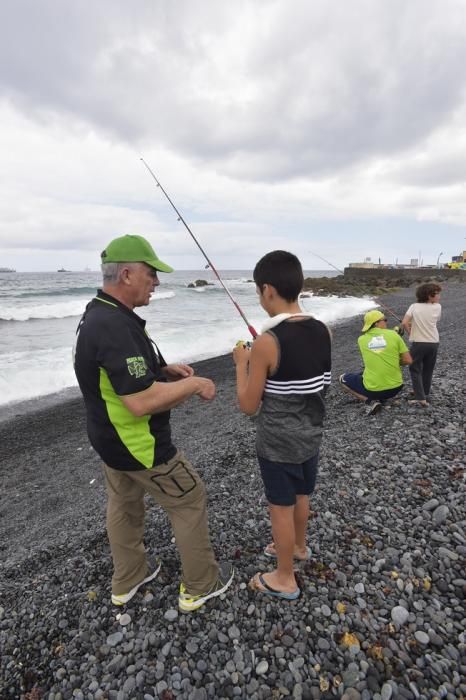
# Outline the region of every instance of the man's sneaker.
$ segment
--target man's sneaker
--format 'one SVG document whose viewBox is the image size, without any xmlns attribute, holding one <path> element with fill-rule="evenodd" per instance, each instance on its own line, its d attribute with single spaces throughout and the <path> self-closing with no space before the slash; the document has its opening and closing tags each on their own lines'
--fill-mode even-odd
<svg viewBox="0 0 466 700">
<path fill-rule="evenodd" d="M 372 402 L 366 406 L 366 414 L 369 415 L 374 415 L 378 413 L 382 408 L 382 403 L 379 401 L 374 401 Z"/>
<path fill-rule="evenodd" d="M 196 595 L 191 595 L 187 592 L 183 583 L 180 584 L 180 590 L 178 603 L 180 611 L 185 612 L 191 612 L 198 609 L 205 604 L 207 600 L 219 596 L 227 590 L 233 581 L 234 573 L 234 567 L 228 562 L 219 562 L 219 576 L 216 583 L 210 591 L 204 594 Z"/>
<path fill-rule="evenodd" d="M 122 594 L 112 594 L 111 599 L 113 605 L 120 606 L 124 605 L 131 600 L 138 590 L 142 585 L 151 581 L 156 578 L 161 568 L 161 561 L 158 559 L 156 559 L 154 565 L 150 568 L 152 568 L 152 572 L 145 578 L 140 582 L 133 587 L 128 593 Z"/>
</svg>

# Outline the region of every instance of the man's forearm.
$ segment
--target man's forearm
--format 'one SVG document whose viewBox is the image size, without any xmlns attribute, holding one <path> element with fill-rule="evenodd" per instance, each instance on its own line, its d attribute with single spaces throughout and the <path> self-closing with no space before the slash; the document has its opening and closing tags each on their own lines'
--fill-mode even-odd
<svg viewBox="0 0 466 700">
<path fill-rule="evenodd" d="M 200 393 L 200 382 L 198 377 L 193 376 L 173 382 L 168 383 L 162 382 L 154 382 L 151 387 L 139 393 L 122 397 L 121 398 L 126 407 L 136 416 L 140 416 L 154 414 L 169 410 L 177 406 L 196 394 Z"/>
</svg>

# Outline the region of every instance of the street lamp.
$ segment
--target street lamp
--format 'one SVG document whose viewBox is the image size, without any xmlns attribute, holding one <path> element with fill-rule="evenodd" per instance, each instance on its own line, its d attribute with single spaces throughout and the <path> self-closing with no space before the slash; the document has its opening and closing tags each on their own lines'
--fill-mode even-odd
<svg viewBox="0 0 466 700">
<path fill-rule="evenodd" d="M 443 252 L 440 252 L 437 259 L 437 265 L 436 263 L 437 268 L 439 268 L 439 264 L 440 258 L 443 254 Z"/>
</svg>

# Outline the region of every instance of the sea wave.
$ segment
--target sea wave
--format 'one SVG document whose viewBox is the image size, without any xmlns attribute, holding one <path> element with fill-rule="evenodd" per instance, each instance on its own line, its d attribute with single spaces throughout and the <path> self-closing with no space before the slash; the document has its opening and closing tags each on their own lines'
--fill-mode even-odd
<svg viewBox="0 0 466 700">
<path fill-rule="evenodd" d="M 3 304 L 0 308 L 0 321 L 13 321 L 22 322 L 37 319 L 56 319 L 82 315 L 89 300 L 87 297 L 85 299 L 62 302 L 54 302 L 30 305 L 17 305 L 5 306 Z"/>
<path fill-rule="evenodd" d="M 310 297 L 300 297 L 300 305 L 302 309 L 310 313 L 320 320 L 326 323 L 330 323 L 341 320 L 347 319 L 353 316 L 364 313 L 370 309 L 376 307 L 374 300 L 370 298 L 364 298 L 348 297 L 344 298 L 338 297 L 326 297 L 312 296 Z"/>
<path fill-rule="evenodd" d="M 67 347 L 49 348 L 45 350 L 35 350 L 31 361 L 31 352 L 11 352 L 0 355 L 0 405 L 50 394 L 76 385 L 71 356 L 71 348 L 74 338 L 74 329 Z M 248 339 L 248 332 L 240 318 L 232 311 L 231 317 L 226 315 L 222 306 L 222 315 L 213 317 L 207 316 L 203 319 L 203 332 L 199 331 L 199 324 L 191 317 L 183 316 L 182 321 L 176 325 L 172 322 L 160 323 L 159 315 L 148 319 L 148 330 L 155 338 L 168 362 L 191 362 L 230 352 L 240 338 Z M 360 314 L 375 306 L 373 299 L 325 297 L 313 297 L 301 299 L 302 308 L 324 322 L 331 323 Z M 52 308 L 43 309 L 43 318 L 51 318 L 50 313 L 65 313 L 82 314 L 86 300 L 76 301 L 66 302 L 81 306 L 64 308 L 59 302 Z M 244 308 L 252 325 L 259 331 L 266 317 L 255 300 Z M 169 299 L 176 295 L 173 291 L 155 293 L 160 298 Z M 361 324 L 355 320 L 354 348 Z M 18 317 L 18 308 L 14 309 Z"/>
<path fill-rule="evenodd" d="M 33 398 L 54 393 L 77 384 L 72 363 L 71 346 L 40 351 L 35 351 L 34 356 L 34 362 L 31 362 L 31 354 L 27 352 L 19 352 L 0 355 L 0 404 L 5 404 Z"/>
<path fill-rule="evenodd" d="M 39 319 L 58 319 L 76 316 L 81 316 L 84 311 L 86 306 L 90 299 L 88 295 L 80 299 L 74 299 L 63 301 L 55 301 L 55 294 L 53 298 L 49 296 L 49 300 L 39 304 L 18 304 L 0 305 L 0 321 L 6 321 L 21 322 Z M 157 300 L 170 299 L 175 297 L 175 292 L 171 291 L 161 292 L 156 291 L 152 296 Z"/>
<path fill-rule="evenodd" d="M 24 299 L 28 298 L 29 299 L 46 297 L 75 296 L 82 296 L 91 297 L 96 291 L 96 287 L 84 287 L 68 287 L 61 289 L 47 288 L 49 289 L 38 290 L 10 291 L 7 296 Z"/>
</svg>

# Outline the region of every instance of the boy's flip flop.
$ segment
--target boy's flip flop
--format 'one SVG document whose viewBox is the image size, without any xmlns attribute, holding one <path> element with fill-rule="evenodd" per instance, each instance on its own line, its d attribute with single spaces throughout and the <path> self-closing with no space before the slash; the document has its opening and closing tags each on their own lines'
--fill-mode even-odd
<svg viewBox="0 0 466 700">
<path fill-rule="evenodd" d="M 277 554 L 274 548 L 274 544 L 272 543 L 265 547 L 263 554 L 269 558 L 275 559 L 277 558 Z M 298 561 L 306 561 L 310 560 L 312 555 L 311 548 L 308 546 L 306 546 L 306 555 L 303 557 L 299 557 L 294 554 L 294 559 Z"/>
<path fill-rule="evenodd" d="M 264 578 L 262 573 L 257 573 L 249 582 L 249 588 L 254 591 L 266 595 L 284 600 L 292 601 L 298 599 L 301 593 L 300 589 L 298 588 L 292 593 L 277 590 L 268 585 Z M 260 587 L 258 584 L 259 581 Z"/>
</svg>

